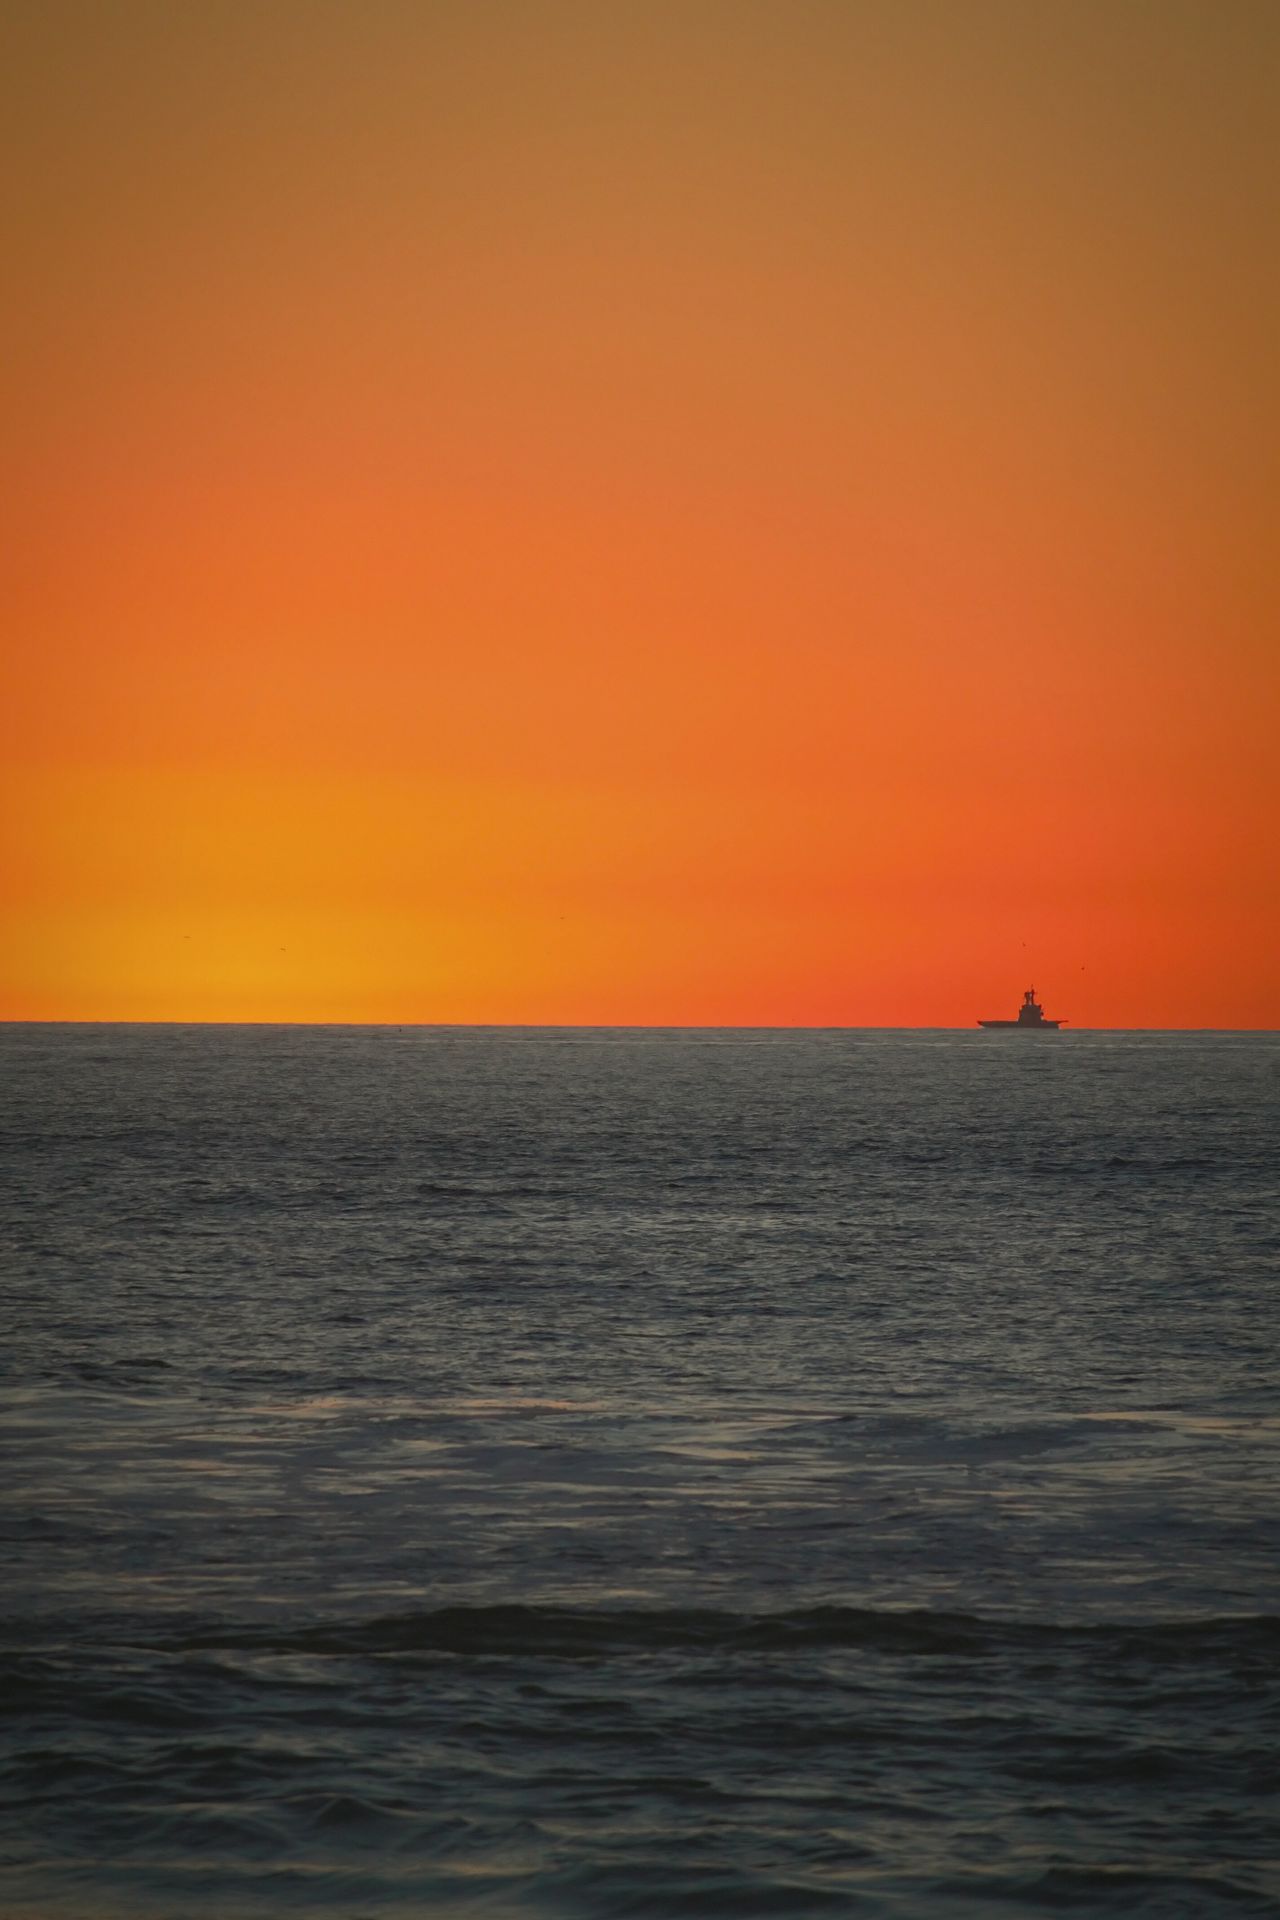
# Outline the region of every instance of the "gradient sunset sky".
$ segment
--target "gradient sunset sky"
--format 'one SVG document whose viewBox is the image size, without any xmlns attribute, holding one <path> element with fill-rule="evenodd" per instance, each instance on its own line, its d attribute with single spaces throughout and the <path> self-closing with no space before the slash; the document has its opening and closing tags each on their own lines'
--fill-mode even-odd
<svg viewBox="0 0 1280 1920">
<path fill-rule="evenodd" d="M 1026 984 L 1075 1025 L 1280 1025 L 1277 468 L 1280 5 L 1243 0 L 44 0 L 4 8 L 0 50 L 5 156 L 5 634 L 0 1016 L 7 1018 L 958 1025 L 1013 1011 Z"/>
</svg>

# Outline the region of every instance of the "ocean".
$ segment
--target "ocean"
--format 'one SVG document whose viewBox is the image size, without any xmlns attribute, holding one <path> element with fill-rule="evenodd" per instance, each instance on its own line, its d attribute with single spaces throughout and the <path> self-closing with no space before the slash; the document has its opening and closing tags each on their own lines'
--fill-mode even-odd
<svg viewBox="0 0 1280 1920">
<path fill-rule="evenodd" d="M 16 1026 L 0 1029 L 2 1179 L 0 1913 L 86 1920 L 565 1916 L 572 1920 L 794 1917 L 1273 1916 L 1280 1911 L 1280 1394 L 1280 1035 L 1242 1034 Z"/>
</svg>

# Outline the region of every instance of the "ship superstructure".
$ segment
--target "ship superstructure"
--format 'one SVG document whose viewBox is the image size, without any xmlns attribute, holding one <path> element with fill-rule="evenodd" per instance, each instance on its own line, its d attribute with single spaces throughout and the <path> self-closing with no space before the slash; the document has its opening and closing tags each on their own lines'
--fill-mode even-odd
<svg viewBox="0 0 1280 1920">
<path fill-rule="evenodd" d="M 1036 999 L 1034 987 L 1029 987 L 1024 993 L 1022 1004 L 1015 1019 L 982 1019 L 977 1024 L 982 1028 L 1027 1031 L 1057 1030 L 1065 1023 L 1060 1020 L 1047 1018 L 1042 1008 Z"/>
</svg>

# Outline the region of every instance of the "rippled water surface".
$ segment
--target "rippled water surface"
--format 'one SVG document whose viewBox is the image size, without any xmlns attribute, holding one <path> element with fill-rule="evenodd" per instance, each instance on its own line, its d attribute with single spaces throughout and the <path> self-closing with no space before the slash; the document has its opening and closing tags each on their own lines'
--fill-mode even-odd
<svg viewBox="0 0 1280 1920">
<path fill-rule="evenodd" d="M 1272 1915 L 1280 1911 L 1277 1292 L 1280 1045 L 1274 1036 L 18 1027 L 0 1029 L 3 1273 L 0 1912 L 106 1916 L 725 1916 Z"/>
</svg>

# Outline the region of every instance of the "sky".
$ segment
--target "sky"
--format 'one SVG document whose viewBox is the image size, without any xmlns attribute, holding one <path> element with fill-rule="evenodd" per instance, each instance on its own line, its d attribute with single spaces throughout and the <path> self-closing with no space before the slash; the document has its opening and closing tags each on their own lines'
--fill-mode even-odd
<svg viewBox="0 0 1280 1920">
<path fill-rule="evenodd" d="M 0 1018 L 955 1026 L 1012 1012 L 1033 980 L 1048 1011 L 1081 1026 L 1272 1027 L 1280 1024 L 1280 580 L 1277 575 L 1280 10 L 1265 0 L 139 0 L 50 0 L 0 11 L 3 244 L 10 296 L 0 311 L 6 693 L 0 708 Z"/>
</svg>

